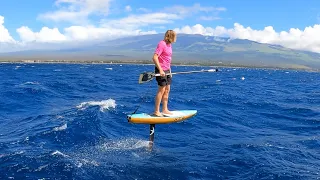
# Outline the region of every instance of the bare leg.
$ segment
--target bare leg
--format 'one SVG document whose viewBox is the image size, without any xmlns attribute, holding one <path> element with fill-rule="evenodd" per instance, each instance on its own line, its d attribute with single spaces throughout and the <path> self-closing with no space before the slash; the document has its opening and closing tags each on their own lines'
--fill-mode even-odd
<svg viewBox="0 0 320 180">
<path fill-rule="evenodd" d="M 158 116 L 161 116 L 160 109 L 160 105 L 163 95 L 165 91 L 165 88 L 167 87 L 163 86 L 158 86 L 158 90 L 155 98 L 155 105 L 154 114 Z"/>
<path fill-rule="evenodd" d="M 168 109 L 168 101 L 170 89 L 170 85 L 167 85 L 165 88 L 164 94 L 163 94 L 162 98 L 162 102 L 163 104 L 162 109 L 163 113 L 168 114 L 172 114 Z"/>
</svg>

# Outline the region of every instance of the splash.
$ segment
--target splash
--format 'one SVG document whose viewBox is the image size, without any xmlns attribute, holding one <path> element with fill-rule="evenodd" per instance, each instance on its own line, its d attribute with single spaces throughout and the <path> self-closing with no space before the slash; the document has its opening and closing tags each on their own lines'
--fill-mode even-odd
<svg viewBox="0 0 320 180">
<path fill-rule="evenodd" d="M 76 160 L 76 166 L 79 168 L 83 166 L 84 165 L 88 165 L 99 166 L 99 163 L 98 162 L 94 160 L 80 159 L 78 160 Z"/>
<path fill-rule="evenodd" d="M 57 150 L 50 154 L 53 156 L 61 156 L 68 159 L 69 160 L 73 162 L 76 166 L 77 167 L 79 168 L 83 166 L 84 165 L 88 165 L 99 166 L 99 163 L 97 161 L 93 160 L 80 157 L 76 157 L 78 156 L 73 154 L 68 155 L 61 152 Z"/>
<path fill-rule="evenodd" d="M 30 81 L 23 83 L 23 85 L 39 85 L 41 83 L 37 82 L 28 82 Z"/>
<path fill-rule="evenodd" d="M 129 150 L 145 148 L 149 147 L 149 141 L 144 140 L 140 140 L 131 138 L 127 139 L 123 139 L 123 140 L 109 142 L 105 143 L 101 146 L 102 148 L 103 149 L 107 151 L 110 150 Z"/>
<path fill-rule="evenodd" d="M 60 156 L 67 157 L 71 157 L 57 150 L 52 153 L 50 154 L 53 156 L 57 155 Z"/>
<path fill-rule="evenodd" d="M 115 100 L 111 99 L 107 99 L 109 100 L 95 101 L 84 102 L 77 106 L 78 109 L 83 110 L 87 108 L 87 107 L 94 106 L 100 106 L 100 111 L 103 112 L 107 109 L 108 111 L 111 108 L 115 108 L 116 106 Z"/>
<path fill-rule="evenodd" d="M 67 124 L 65 124 L 59 127 L 56 127 L 52 130 L 55 131 L 61 131 L 67 129 Z"/>
</svg>

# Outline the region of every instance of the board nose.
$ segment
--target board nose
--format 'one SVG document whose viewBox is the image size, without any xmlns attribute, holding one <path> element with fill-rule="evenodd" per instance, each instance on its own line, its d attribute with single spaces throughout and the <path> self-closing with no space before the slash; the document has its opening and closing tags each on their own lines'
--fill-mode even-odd
<svg viewBox="0 0 320 180">
<path fill-rule="evenodd" d="M 129 116 L 128 114 L 127 117 L 128 122 L 130 122 L 131 118 L 130 114 Z"/>
</svg>

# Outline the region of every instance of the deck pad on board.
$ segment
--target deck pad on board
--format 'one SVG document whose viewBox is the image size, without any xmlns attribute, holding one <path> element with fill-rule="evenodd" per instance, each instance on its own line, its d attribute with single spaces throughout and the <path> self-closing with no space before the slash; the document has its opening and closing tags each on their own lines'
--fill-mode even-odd
<svg viewBox="0 0 320 180">
<path fill-rule="evenodd" d="M 177 122 L 185 120 L 197 114 L 197 110 L 175 110 L 177 111 L 172 111 L 171 110 L 172 114 L 163 114 L 163 116 L 156 116 L 152 114 L 145 113 L 141 113 L 128 115 L 127 116 L 128 121 L 132 123 L 147 124 L 160 124 Z"/>
</svg>

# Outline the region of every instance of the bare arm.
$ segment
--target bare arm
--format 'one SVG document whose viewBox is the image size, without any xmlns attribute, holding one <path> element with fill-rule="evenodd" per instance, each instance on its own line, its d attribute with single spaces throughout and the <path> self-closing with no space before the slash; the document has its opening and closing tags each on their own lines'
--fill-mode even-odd
<svg viewBox="0 0 320 180">
<path fill-rule="evenodd" d="M 164 76 L 165 74 L 161 67 L 158 59 L 158 55 L 155 53 L 153 57 L 153 61 L 156 66 L 159 70 L 161 76 Z"/>
</svg>

